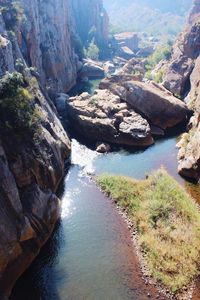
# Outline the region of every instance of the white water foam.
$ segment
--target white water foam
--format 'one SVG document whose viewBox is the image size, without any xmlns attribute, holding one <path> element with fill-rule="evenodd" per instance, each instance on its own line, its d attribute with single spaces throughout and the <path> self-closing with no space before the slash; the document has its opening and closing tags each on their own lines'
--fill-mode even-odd
<svg viewBox="0 0 200 300">
<path fill-rule="evenodd" d="M 90 175 L 94 175 L 95 173 L 94 161 L 99 154 L 95 151 L 90 150 L 90 149 L 85 146 L 80 144 L 79 142 L 74 139 L 72 141 L 72 151 L 71 158 L 72 164 L 79 166 L 81 170 L 80 174 L 81 178 L 83 176 Z"/>
</svg>

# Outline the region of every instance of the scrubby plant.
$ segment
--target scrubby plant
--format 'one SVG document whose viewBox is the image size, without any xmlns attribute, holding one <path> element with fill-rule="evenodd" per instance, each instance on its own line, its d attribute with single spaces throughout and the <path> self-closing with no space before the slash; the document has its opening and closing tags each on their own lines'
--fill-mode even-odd
<svg viewBox="0 0 200 300">
<path fill-rule="evenodd" d="M 0 125 L 5 129 L 10 129 L 18 131 L 22 131 L 30 129 L 35 121 L 35 109 L 33 103 L 33 96 L 29 90 L 29 86 L 25 85 L 23 75 L 17 72 L 7 73 L 0 81 Z"/>
<path fill-rule="evenodd" d="M 94 60 L 98 60 L 99 58 L 99 49 L 95 43 L 95 42 L 94 38 L 89 45 L 87 49 L 84 50 L 85 54 L 86 57 Z"/>
<path fill-rule="evenodd" d="M 170 59 L 171 55 L 171 48 L 168 46 L 159 46 L 154 52 L 148 59 L 146 65 L 146 70 L 153 70 L 153 69 L 161 60 L 166 59 Z"/>
<path fill-rule="evenodd" d="M 157 83 L 162 83 L 163 79 L 163 77 L 164 73 L 162 69 L 160 69 L 155 75 L 153 78 L 153 80 Z"/>
</svg>

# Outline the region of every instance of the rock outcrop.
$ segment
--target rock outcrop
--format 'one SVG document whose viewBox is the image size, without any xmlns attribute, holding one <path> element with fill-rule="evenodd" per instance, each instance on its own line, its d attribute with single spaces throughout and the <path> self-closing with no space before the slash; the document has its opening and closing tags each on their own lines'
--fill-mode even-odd
<svg viewBox="0 0 200 300">
<path fill-rule="evenodd" d="M 112 45 L 114 52 L 115 50 L 116 55 L 118 55 L 126 59 L 129 59 L 135 56 L 135 54 L 138 50 L 139 46 L 139 38 L 137 33 L 133 32 L 124 32 L 122 33 L 116 34 L 114 37 Z"/>
<path fill-rule="evenodd" d="M 1 170 L 0 179 L 0 249 L 0 294 L 9 294 L 16 280 L 29 265 L 38 253 L 41 247 L 49 236 L 52 231 L 59 216 L 59 201 L 55 193 L 56 189 L 64 174 L 64 161 L 70 156 L 70 142 L 59 120 L 56 115 L 55 109 L 48 98 L 43 95 L 38 87 L 34 92 L 34 103 L 37 107 L 37 111 L 41 120 L 40 124 L 34 132 L 20 135 L 11 130 L 5 133 L 3 125 L 0 120 L 0 166 Z"/>
<path fill-rule="evenodd" d="M 192 117 L 188 126 L 188 132 L 183 134 L 182 138 L 178 144 L 179 149 L 178 158 L 179 161 L 178 170 L 180 174 L 188 178 L 193 179 L 198 182 L 200 178 L 200 76 L 199 78 L 200 70 L 200 56 L 196 61 L 194 69 L 190 77 L 191 83 L 191 90 L 188 97 L 189 100 L 188 105 L 189 107 L 194 110 L 194 116 Z"/>
<path fill-rule="evenodd" d="M 183 122 L 186 122 L 189 117 L 191 116 L 191 112 L 183 102 L 177 98 L 173 96 L 173 94 L 160 85 L 152 82 L 142 82 L 134 80 L 134 75 L 123 75 L 119 74 L 105 79 L 100 83 L 100 89 L 108 89 L 119 96 L 122 100 L 128 103 L 136 112 L 140 114 L 145 118 L 153 125 L 158 127 L 164 130 L 175 126 Z"/>
<path fill-rule="evenodd" d="M 189 79 L 193 69 L 196 58 L 200 55 L 200 25 L 199 21 L 200 17 L 200 10 L 199 12 L 200 0 L 194 1 L 194 6 L 192 10 L 190 15 L 189 22 L 186 28 L 180 35 L 173 48 L 172 58 L 170 63 L 166 71 L 164 78 L 164 86 L 173 93 L 177 95 L 184 96 L 186 92 L 188 92 L 190 85 Z"/>
<path fill-rule="evenodd" d="M 102 141 L 117 144 L 133 146 L 150 146 L 153 142 L 150 127 L 147 121 L 138 114 L 132 109 L 125 102 L 121 101 L 120 97 L 107 90 L 96 90 L 92 97 L 88 93 L 84 93 L 79 96 L 69 98 L 68 107 L 69 116 L 73 122 L 73 128 L 77 130 L 82 135 L 95 141 Z"/>
<path fill-rule="evenodd" d="M 61 0 L 57 1 L 20 0 L 26 16 L 26 21 L 19 32 L 18 35 L 19 44 L 22 51 L 23 56 L 28 64 L 29 65 L 36 68 L 40 76 L 42 84 L 57 91 L 65 91 L 71 88 L 75 84 L 76 78 L 78 58 L 75 53 L 73 46 L 71 42 L 71 38 L 74 33 L 73 22 L 70 12 L 70 5 L 69 0 L 65 1 Z"/>
<path fill-rule="evenodd" d="M 140 76 L 132 75 L 134 66 L 139 67 L 133 59 L 131 62 L 124 65 L 117 75 L 110 76 L 102 80 L 99 86 L 100 89 L 95 91 L 92 96 L 87 93 L 84 93 L 76 97 L 71 97 L 67 103 L 69 116 L 73 123 L 73 128 L 80 134 L 97 142 L 98 141 L 108 142 L 113 144 L 117 144 L 133 146 L 146 146 L 151 145 L 154 141 L 152 136 L 156 135 L 160 136 L 165 134 L 166 129 L 174 127 L 181 123 L 186 123 L 192 114 L 191 110 L 181 101 L 163 87 L 152 82 L 142 82 Z"/>
<path fill-rule="evenodd" d="M 193 0 L 193 7 L 190 14 L 188 24 L 186 28 L 179 37 L 173 49 L 172 61 L 167 68 L 167 71 L 164 80 L 164 85 L 171 91 L 184 97 L 187 93 L 187 101 L 188 107 L 194 111 L 194 115 L 191 119 L 188 126 L 188 132 L 184 134 L 178 144 L 179 150 L 178 159 L 179 161 L 178 170 L 180 174 L 196 181 L 199 181 L 200 177 L 200 123 L 200 82 L 199 78 L 200 70 L 200 0 Z"/>
<path fill-rule="evenodd" d="M 95 40 L 99 46 L 104 45 L 108 38 L 109 28 L 109 19 L 107 13 L 104 8 L 102 0 L 70 0 L 72 9 L 74 13 L 75 20 L 76 26 L 77 31 L 84 45 L 86 45 L 89 39 L 91 34 L 94 34 Z"/>
<path fill-rule="evenodd" d="M 94 61 L 90 59 L 87 59 L 83 60 L 83 65 L 79 72 L 78 71 L 78 76 L 80 80 L 88 79 L 103 78 L 105 76 L 104 67 L 103 69 L 103 64 L 99 62 Z"/>
</svg>

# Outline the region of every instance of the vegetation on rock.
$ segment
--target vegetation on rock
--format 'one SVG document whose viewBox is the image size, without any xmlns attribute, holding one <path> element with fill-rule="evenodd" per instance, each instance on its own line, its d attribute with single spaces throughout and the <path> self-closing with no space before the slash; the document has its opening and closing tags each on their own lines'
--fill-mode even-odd
<svg viewBox="0 0 200 300">
<path fill-rule="evenodd" d="M 9 73 L 7 72 L 5 76 L 0 79 L 0 121 L 1 119 L 0 126 L 4 129 L 10 129 L 18 131 L 26 130 L 30 129 L 32 125 L 36 122 L 36 116 L 37 112 L 34 106 L 33 101 L 34 96 L 31 92 L 31 87 L 29 84 L 25 84 L 25 81 L 22 74 L 17 72 Z M 31 84 L 33 80 L 30 80 Z"/>
<path fill-rule="evenodd" d="M 87 49 L 85 49 L 85 55 L 86 57 L 91 59 L 94 60 L 98 60 L 99 58 L 99 49 L 95 43 L 94 38 L 89 45 Z"/>
<path fill-rule="evenodd" d="M 126 213 L 130 219 L 136 226 L 138 234 L 138 241 L 142 251 L 150 273 L 157 281 L 165 285 L 173 293 L 178 292 L 192 281 L 198 273 L 200 250 L 200 214 L 196 205 L 190 197 L 179 185 L 174 179 L 169 176 L 165 170 L 161 169 L 153 173 L 145 180 L 135 180 L 124 177 L 107 175 L 105 174 L 98 176 L 97 181 L 103 191 L 117 203 Z"/>
</svg>

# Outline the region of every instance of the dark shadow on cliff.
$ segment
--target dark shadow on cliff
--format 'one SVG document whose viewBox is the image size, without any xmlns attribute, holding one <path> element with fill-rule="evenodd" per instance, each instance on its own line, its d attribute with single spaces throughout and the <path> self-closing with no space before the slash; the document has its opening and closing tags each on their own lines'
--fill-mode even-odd
<svg viewBox="0 0 200 300">
<path fill-rule="evenodd" d="M 63 240 L 62 225 L 60 221 L 57 224 L 52 236 L 42 249 L 40 253 L 29 268 L 20 278 L 17 282 L 13 290 L 10 300 L 61 300 L 58 292 L 59 288 L 57 285 L 58 275 L 56 272 L 56 265 L 58 262 L 59 249 Z M 60 273 L 59 277 L 63 275 Z"/>
</svg>

